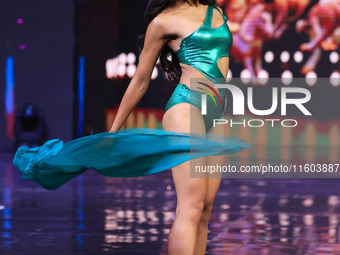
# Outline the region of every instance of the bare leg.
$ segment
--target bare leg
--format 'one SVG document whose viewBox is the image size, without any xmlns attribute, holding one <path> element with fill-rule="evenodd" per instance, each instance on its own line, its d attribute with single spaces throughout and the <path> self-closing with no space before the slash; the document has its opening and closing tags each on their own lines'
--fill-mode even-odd
<svg viewBox="0 0 340 255">
<path fill-rule="evenodd" d="M 177 200 L 176 217 L 169 234 L 168 243 L 168 255 L 193 255 L 195 246 L 198 227 L 203 212 L 206 189 L 205 179 L 199 178 L 190 178 L 190 164 L 195 164 L 203 165 L 207 163 L 205 157 L 185 162 L 177 166 L 172 168 L 172 173 L 177 195 Z M 164 115 L 162 123 L 164 128 L 162 129 L 177 132 L 182 132 L 205 133 L 205 127 L 201 113 L 199 109 L 187 103 L 180 103 L 170 108 Z M 196 117 L 195 121 L 191 123 L 193 120 L 193 115 Z M 192 124 L 191 129 L 190 128 L 190 123 Z M 192 115 L 190 119 L 190 114 Z"/>
<path fill-rule="evenodd" d="M 199 223 L 195 249 L 194 255 L 205 255 L 208 233 L 208 226 L 211 216 L 214 201 L 215 197 L 220 185 L 222 174 L 220 173 L 215 173 L 213 174 L 206 174 L 210 177 L 205 179 L 206 187 L 206 193 L 202 215 Z M 206 157 L 207 159 L 207 166 L 214 166 L 218 163 L 221 167 L 224 162 L 225 156 L 224 155 L 220 156 L 210 156 Z M 218 125 L 209 132 L 210 133 L 220 135 L 224 135 L 224 126 Z"/>
</svg>

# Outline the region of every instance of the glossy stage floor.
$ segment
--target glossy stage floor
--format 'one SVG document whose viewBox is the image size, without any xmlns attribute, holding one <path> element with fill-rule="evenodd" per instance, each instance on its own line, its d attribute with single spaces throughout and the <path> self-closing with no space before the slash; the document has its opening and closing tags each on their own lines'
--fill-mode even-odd
<svg viewBox="0 0 340 255">
<path fill-rule="evenodd" d="M 119 179 L 103 177 L 91 169 L 55 191 L 47 191 L 32 182 L 20 179 L 19 172 L 11 165 L 13 154 L 0 154 L 0 255 L 53 255 L 86 254 L 90 255 L 111 254 L 166 254 L 166 239 L 174 217 L 176 198 L 170 171 L 146 177 Z M 223 179 L 215 202 L 210 227 L 207 254 L 274 254 L 340 254 L 339 232 L 340 192 L 339 179 L 257 179 Z"/>
</svg>

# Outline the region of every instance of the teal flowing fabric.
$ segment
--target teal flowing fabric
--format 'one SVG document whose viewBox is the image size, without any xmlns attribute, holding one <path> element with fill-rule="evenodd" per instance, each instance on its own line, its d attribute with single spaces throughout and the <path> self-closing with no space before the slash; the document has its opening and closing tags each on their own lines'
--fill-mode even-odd
<svg viewBox="0 0 340 255">
<path fill-rule="evenodd" d="M 149 175 L 161 172 L 171 168 L 191 159 L 212 155 L 223 155 L 238 152 L 251 146 L 237 137 L 227 137 L 218 135 L 172 132 L 163 130 L 144 128 L 137 128 L 94 134 L 73 140 L 65 143 L 59 139 L 48 140 L 42 146 L 31 148 L 27 146 L 21 146 L 14 155 L 13 165 L 22 173 L 21 178 L 32 181 L 37 183 L 46 189 L 53 190 L 58 188 L 71 179 L 81 174 L 89 168 L 93 168 L 101 174 L 110 177 L 133 177 Z"/>
</svg>

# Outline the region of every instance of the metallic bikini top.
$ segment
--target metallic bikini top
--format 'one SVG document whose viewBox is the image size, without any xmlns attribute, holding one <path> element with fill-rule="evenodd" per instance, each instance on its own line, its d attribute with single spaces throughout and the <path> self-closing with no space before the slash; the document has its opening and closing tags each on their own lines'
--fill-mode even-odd
<svg viewBox="0 0 340 255">
<path fill-rule="evenodd" d="M 220 58 L 225 57 L 229 57 L 229 50 L 233 41 L 232 34 L 226 22 L 228 17 L 225 17 L 215 5 L 208 5 L 206 16 L 203 24 L 191 34 L 183 39 L 180 44 L 180 49 L 176 53 L 180 63 L 190 65 L 199 71 L 216 84 L 219 81 L 215 78 L 224 78 L 224 77 L 219 68 L 217 63 Z M 220 26 L 216 28 L 212 28 L 211 26 L 213 14 L 213 8 L 217 9 L 220 14 L 222 15 L 225 22 Z"/>
</svg>

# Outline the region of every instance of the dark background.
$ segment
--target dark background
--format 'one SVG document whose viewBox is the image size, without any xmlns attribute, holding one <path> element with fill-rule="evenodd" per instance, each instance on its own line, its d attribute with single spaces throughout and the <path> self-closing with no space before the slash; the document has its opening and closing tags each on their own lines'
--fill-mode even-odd
<svg viewBox="0 0 340 255">
<path fill-rule="evenodd" d="M 1 26 L 0 55 L 0 150 L 11 150 L 12 142 L 6 134 L 6 124 L 4 104 L 5 84 L 5 67 L 6 59 L 10 56 L 14 58 L 15 102 L 16 109 L 20 109 L 25 102 L 30 101 L 34 102 L 43 114 L 45 120 L 48 138 L 59 138 L 65 140 L 72 140 L 72 135 L 74 111 L 74 65 L 75 43 L 75 27 L 74 23 L 75 13 L 75 2 L 67 0 L 53 1 L 28 1 L 13 0 L 9 1 L 2 1 L 0 5 L 0 22 Z M 27 45 L 25 50 L 18 49 L 21 44 Z M 17 24 L 18 17 L 24 20 L 23 24 Z"/>
</svg>

